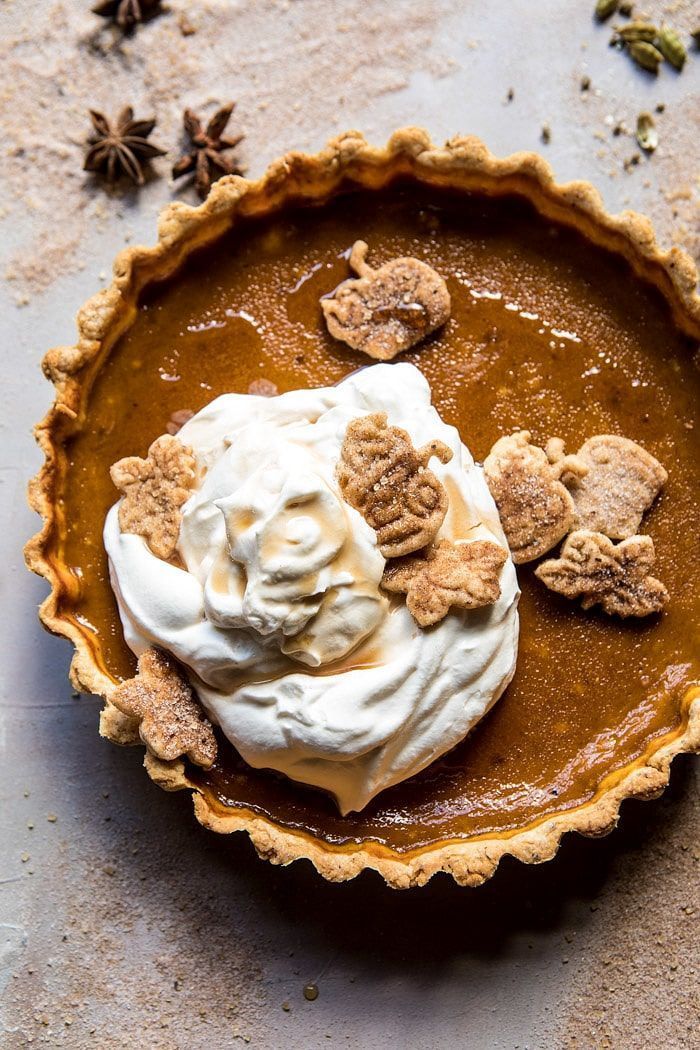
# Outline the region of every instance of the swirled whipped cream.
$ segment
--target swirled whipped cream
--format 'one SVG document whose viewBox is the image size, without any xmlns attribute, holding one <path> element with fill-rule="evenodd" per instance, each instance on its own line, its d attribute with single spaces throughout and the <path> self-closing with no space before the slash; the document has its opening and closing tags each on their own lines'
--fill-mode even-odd
<svg viewBox="0 0 700 1050">
<path fill-rule="evenodd" d="M 436 627 L 420 629 L 401 600 L 379 589 L 385 563 L 373 529 L 342 497 L 335 473 L 348 423 L 362 415 L 385 411 L 389 424 L 406 429 L 416 448 L 438 438 L 454 452 L 447 465 L 433 460 L 431 467 L 449 493 L 449 510 L 437 537 L 458 540 L 490 539 L 507 548 L 495 505 L 479 469 L 453 427 L 444 424 L 430 402 L 429 384 L 413 365 L 402 364 L 368 366 L 334 387 L 294 391 L 271 398 L 233 394 L 217 398 L 185 424 L 178 437 L 196 453 L 197 481 L 181 517 L 177 563 L 156 558 L 141 536 L 120 533 L 117 504 L 107 515 L 104 538 L 126 640 L 136 655 L 155 644 L 180 660 L 210 718 L 252 767 L 276 769 L 291 778 L 330 791 L 343 814 L 362 809 L 378 792 L 416 773 L 457 744 L 499 698 L 513 675 L 517 653 L 519 592 L 513 563 L 508 557 L 500 576 L 501 596 L 494 605 L 470 611 L 452 610 Z"/>
</svg>

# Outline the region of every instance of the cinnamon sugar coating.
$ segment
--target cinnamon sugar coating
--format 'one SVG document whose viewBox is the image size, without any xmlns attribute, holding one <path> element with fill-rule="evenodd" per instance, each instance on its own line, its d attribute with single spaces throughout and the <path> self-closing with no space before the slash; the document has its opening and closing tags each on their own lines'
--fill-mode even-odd
<svg viewBox="0 0 700 1050">
<path fill-rule="evenodd" d="M 110 472 L 113 482 L 123 495 L 119 508 L 119 524 L 122 532 L 139 535 L 145 539 L 152 552 L 159 558 L 168 559 L 175 553 L 181 521 L 181 508 L 188 498 L 195 479 L 195 458 L 192 450 L 172 435 L 163 435 L 155 440 L 149 448 L 147 458 L 127 457 L 114 464 Z"/>
<path fill-rule="evenodd" d="M 373 270 L 366 261 L 368 244 L 360 240 L 354 244 L 349 260 L 350 267 L 359 275 L 343 282 L 331 296 L 320 301 L 329 332 L 334 337 L 378 360 L 389 360 L 417 343 L 446 322 L 450 316 L 451 302 L 445 281 L 432 267 L 420 260 L 408 257 L 394 259 Z"/>
<path fill-rule="evenodd" d="M 203 768 L 210 768 L 217 755 L 217 743 L 210 723 L 205 717 L 196 696 L 170 656 L 161 650 L 149 647 L 139 658 L 137 675 L 121 684 L 109 698 L 112 705 L 124 714 L 139 721 L 139 736 L 152 753 L 162 760 L 171 761 L 184 755 Z"/>
<path fill-rule="evenodd" d="M 390 592 L 407 594 L 407 608 L 421 628 L 432 625 L 443 619 L 451 608 L 472 609 L 495 603 L 500 595 L 499 575 L 508 555 L 504 548 L 494 542 L 481 540 L 465 543 L 454 543 L 446 538 L 413 555 L 389 562 L 385 570 L 381 587 Z"/>
<path fill-rule="evenodd" d="M 654 543 L 650 537 L 637 535 L 615 544 L 603 533 L 580 529 L 568 536 L 558 558 L 545 561 L 535 571 L 536 575 L 550 589 L 568 598 L 581 598 L 584 610 L 599 604 L 604 612 L 624 618 L 644 616 L 661 611 L 670 599 L 664 584 L 650 574 L 655 561 Z"/>
<path fill-rule="evenodd" d="M 585 476 L 578 478 L 570 488 L 575 507 L 574 528 L 598 531 L 613 539 L 622 539 L 633 536 L 638 530 L 644 513 L 652 504 L 668 477 L 666 470 L 654 457 L 634 441 L 614 435 L 597 435 L 587 440 L 578 451 L 577 458 L 588 468 Z"/>
<path fill-rule="evenodd" d="M 551 439 L 547 446 L 547 452 L 531 444 L 529 431 L 521 431 L 500 439 L 494 445 L 484 463 L 485 478 L 497 506 L 514 562 L 523 563 L 536 559 L 554 547 L 569 532 L 574 520 L 574 503 L 571 495 L 560 479 L 564 473 L 571 479 L 585 476 L 588 467 L 577 457 L 563 455 L 563 443 L 558 439 Z"/>
<path fill-rule="evenodd" d="M 436 439 L 417 451 L 406 430 L 388 425 L 386 413 L 375 413 L 354 420 L 348 425 L 338 466 L 338 479 L 344 498 L 361 513 L 377 534 L 379 549 L 385 558 L 395 558 L 413 553 L 432 541 L 440 528 L 447 512 L 448 500 L 446 489 L 427 465 L 433 455 L 446 464 L 452 457 L 452 450 L 442 442 Z"/>
</svg>

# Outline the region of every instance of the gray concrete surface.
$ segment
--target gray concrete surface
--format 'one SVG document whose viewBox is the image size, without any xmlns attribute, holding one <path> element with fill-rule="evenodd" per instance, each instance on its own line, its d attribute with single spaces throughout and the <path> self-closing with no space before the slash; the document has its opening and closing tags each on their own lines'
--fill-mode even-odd
<svg viewBox="0 0 700 1050">
<path fill-rule="evenodd" d="M 21 545 L 38 525 L 24 501 L 25 484 L 40 462 L 29 432 L 52 396 L 38 369 L 46 348 L 73 339 L 75 310 L 100 284 L 124 238 L 152 242 L 156 210 L 177 192 L 162 179 L 108 207 L 102 223 L 86 226 L 78 217 L 81 183 L 69 184 L 61 217 L 75 208 L 79 243 L 45 288 L 24 290 L 11 280 L 0 291 L 0 359 L 7 370 L 0 393 L 0 1046 L 231 1047 L 242 1041 L 258 1047 L 380 1046 L 497 1048 L 693 1046 L 697 1023 L 698 803 L 698 772 L 691 759 L 678 761 L 670 793 L 659 803 L 627 805 L 621 829 L 604 842 L 567 841 L 554 863 L 530 870 L 508 861 L 488 886 L 469 892 L 440 877 L 423 890 L 397 894 L 368 873 L 347 886 L 327 886 L 303 863 L 283 871 L 258 861 L 245 838 L 217 839 L 195 825 L 187 798 L 163 794 L 144 777 L 138 753 L 118 750 L 96 737 L 97 702 L 73 697 L 66 677 L 70 647 L 40 631 L 35 611 L 47 588 L 22 567 Z M 646 77 L 606 46 L 608 32 L 592 25 L 589 3 L 394 4 L 276 3 L 187 4 L 202 29 L 181 46 L 198 46 L 199 66 L 182 74 L 189 94 L 206 102 L 207 55 L 200 50 L 217 18 L 230 59 L 222 91 L 242 98 L 247 158 L 254 174 L 288 147 L 314 148 L 343 127 L 358 127 L 377 142 L 406 122 L 426 125 L 438 141 L 458 131 L 479 133 L 496 153 L 539 147 L 540 127 L 547 122 L 553 134 L 545 151 L 560 179 L 590 178 L 614 210 L 629 205 L 653 215 L 665 240 L 687 233 L 687 212 L 679 219 L 672 191 L 698 180 L 700 141 L 687 116 L 697 111 L 700 56 L 679 76 Z M 3 54 L 36 66 L 37 85 L 57 72 L 40 67 L 70 53 L 70 32 L 85 31 L 88 4 L 18 1 L 0 5 Z M 390 50 L 384 83 L 368 95 L 365 77 L 323 65 L 321 79 L 310 78 L 342 16 L 367 20 L 366 33 L 391 18 L 392 48 L 406 35 L 408 58 Z M 28 205 L 7 171 L 0 222 L 0 252 L 8 265 L 43 236 L 52 244 L 47 216 Z M 622 161 L 637 151 L 629 136 L 612 137 L 611 125 L 664 101 L 660 153 L 625 173 Z M 276 76 L 252 88 L 246 64 L 256 47 L 257 61 Z M 10 66 L 3 61 L 3 121 L 16 101 Z M 307 91 L 302 111 L 290 107 L 284 84 Z M 253 40 L 240 33 L 238 21 L 247 10 L 256 20 Z M 676 7 L 687 21 L 691 5 L 647 4 L 654 14 Z M 80 154 L 75 139 L 61 143 L 77 171 Z M 320 988 L 316 1002 L 303 999 L 302 987 L 311 980 Z M 591 98 L 581 99 L 580 79 L 591 76 Z M 162 103 L 171 120 L 181 107 L 177 99 Z M 167 31 L 153 22 L 140 40 Z M 140 95 L 158 97 L 151 78 Z M 51 171 L 39 172 L 55 196 Z M 94 100 L 76 96 L 77 112 Z M 171 19 L 186 5 L 173 1 Z M 255 108 L 256 93 L 270 104 Z"/>
</svg>

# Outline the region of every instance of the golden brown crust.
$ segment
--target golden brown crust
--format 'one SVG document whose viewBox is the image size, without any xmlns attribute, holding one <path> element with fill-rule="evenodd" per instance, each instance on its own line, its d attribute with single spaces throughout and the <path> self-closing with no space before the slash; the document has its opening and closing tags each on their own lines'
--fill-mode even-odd
<svg viewBox="0 0 700 1050">
<path fill-rule="evenodd" d="M 421 341 L 449 319 L 451 306 L 450 297 L 444 279 L 428 264 L 415 258 L 395 258 L 374 270 L 366 261 L 368 244 L 361 240 L 354 243 L 348 264 L 359 276 L 342 282 L 331 296 L 320 301 L 329 332 L 335 338 L 377 360 L 390 360 Z"/>
<path fill-rule="evenodd" d="M 609 777 L 590 801 L 571 810 L 545 817 L 523 830 L 468 840 L 454 840 L 418 850 L 399 853 L 373 843 L 364 843 L 350 849 L 344 849 L 280 826 L 249 811 L 223 808 L 203 795 L 188 778 L 182 763 L 162 763 L 147 754 L 145 765 L 152 779 L 167 790 L 192 789 L 196 817 L 206 828 L 219 833 L 247 832 L 260 856 L 271 863 L 285 865 L 300 859 L 309 859 L 321 876 L 330 881 L 339 882 L 351 879 L 367 868 L 377 871 L 392 888 L 405 889 L 424 885 L 438 872 L 447 872 L 461 885 L 477 887 L 494 874 L 505 855 L 529 864 L 545 862 L 555 857 L 564 833 L 575 832 L 592 838 L 606 835 L 617 826 L 621 802 L 631 798 L 646 800 L 658 797 L 668 784 L 671 763 L 676 754 L 700 749 L 700 687 L 692 687 L 684 697 L 682 717 L 683 730 L 652 742 L 647 750 L 639 759 Z"/>
<path fill-rule="evenodd" d="M 436 456 L 443 464 L 449 462 L 453 452 L 442 442 L 436 439 L 417 451 L 405 429 L 388 425 L 386 413 L 375 413 L 353 420 L 347 427 L 337 471 L 339 484 L 345 500 L 361 513 L 376 533 L 379 548 L 384 558 L 398 558 L 412 553 L 431 543 L 443 523 L 448 507 L 448 498 L 445 488 L 428 466 L 429 460 Z"/>
<path fill-rule="evenodd" d="M 70 676 L 77 687 L 103 695 L 107 701 L 102 731 L 118 742 L 126 742 L 123 722 L 115 724 L 108 700 L 116 685 L 102 665 L 91 641 L 76 622 L 60 615 L 60 598 L 72 584 L 68 570 L 53 555 L 53 540 L 60 523 L 56 497 L 66 465 L 64 441 L 78 428 L 91 381 L 116 339 L 131 323 L 140 290 L 150 281 L 170 275 L 195 248 L 213 240 L 230 227 L 234 216 L 268 213 L 289 199 L 319 200 L 334 193 L 344 181 L 371 189 L 387 185 L 401 174 L 427 184 L 492 194 L 524 193 L 544 217 L 577 229 L 595 243 L 625 257 L 636 274 L 652 282 L 667 299 L 676 325 L 688 335 L 700 339 L 700 299 L 696 292 L 697 276 L 692 260 L 677 247 L 662 253 L 647 219 L 632 212 L 608 215 L 595 188 L 581 181 L 558 186 L 546 161 L 531 152 L 496 159 L 476 137 L 457 136 L 441 147 L 434 146 L 426 132 L 415 127 L 396 131 L 385 147 L 371 147 L 356 130 L 342 134 L 314 157 L 293 152 L 273 163 L 260 181 L 227 176 L 215 184 L 205 204 L 195 209 L 176 201 L 161 214 L 157 246 L 128 248 L 116 258 L 112 285 L 89 300 L 78 314 L 78 343 L 48 351 L 42 367 L 56 389 L 55 403 L 35 432 L 46 461 L 29 488 L 30 505 L 44 518 L 42 528 L 25 546 L 27 566 L 48 580 L 51 590 L 41 607 L 40 616 L 47 629 L 70 639 L 75 647 Z M 589 835 L 605 834 L 616 825 L 620 803 L 628 797 L 648 798 L 658 795 L 668 783 L 670 762 L 677 753 L 700 749 L 700 686 L 686 692 L 678 730 L 655 742 L 629 767 L 610 775 L 593 799 L 574 810 L 553 815 L 514 833 L 446 843 L 414 853 L 396 854 L 367 843 L 346 852 L 245 811 L 228 811 L 206 799 L 187 778 L 183 762 L 164 763 L 147 753 L 145 763 L 151 779 L 170 790 L 192 789 L 196 815 L 203 825 L 222 833 L 245 829 L 261 856 L 281 865 L 306 856 L 325 878 L 336 881 L 352 878 L 365 868 L 377 869 L 390 885 L 405 888 L 426 883 L 437 871 L 447 871 L 460 883 L 475 886 L 491 876 L 506 853 L 532 864 L 553 857 L 563 834 L 573 830 Z"/>
<path fill-rule="evenodd" d="M 495 603 L 500 595 L 499 574 L 508 556 L 506 550 L 496 542 L 480 540 L 456 544 L 446 538 L 416 553 L 387 563 L 381 586 L 389 592 L 407 594 L 407 608 L 420 627 L 431 626 L 444 618 L 452 607 L 468 610 Z"/>
<path fill-rule="evenodd" d="M 126 714 L 107 700 L 101 712 L 99 729 L 100 735 L 110 740 L 114 743 L 124 746 L 133 746 L 142 742 L 139 732 L 139 719 Z"/>
</svg>

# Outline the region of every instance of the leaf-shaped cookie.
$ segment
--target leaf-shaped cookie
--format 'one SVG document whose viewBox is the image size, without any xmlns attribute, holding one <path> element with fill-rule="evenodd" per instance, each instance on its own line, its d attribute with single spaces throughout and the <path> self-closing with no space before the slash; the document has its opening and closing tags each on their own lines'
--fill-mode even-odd
<svg viewBox="0 0 700 1050">
<path fill-rule="evenodd" d="M 629 439 L 613 435 L 597 435 L 587 440 L 578 451 L 577 458 L 588 468 L 585 476 L 576 479 L 570 488 L 575 507 L 573 528 L 599 531 L 613 539 L 623 539 L 634 535 L 638 530 L 644 513 L 651 505 L 668 478 L 666 470 L 654 457 L 639 445 Z"/>
<path fill-rule="evenodd" d="M 340 486 L 345 500 L 361 513 L 376 532 L 380 551 L 386 559 L 412 553 L 432 541 L 444 520 L 448 505 L 447 492 L 427 464 L 434 455 L 444 464 L 452 458 L 452 451 L 443 442 L 436 440 L 416 451 L 406 430 L 388 425 L 386 413 L 375 413 L 353 420 L 347 427 L 337 471 Z"/>
<path fill-rule="evenodd" d="M 110 472 L 113 482 L 123 495 L 118 514 L 121 531 L 144 537 L 152 552 L 159 558 L 168 559 L 175 553 L 181 521 L 181 508 L 188 498 L 195 479 L 195 459 L 192 449 L 184 445 L 174 436 L 164 434 L 151 444 L 146 460 L 139 457 L 127 457 L 114 464 Z"/>
<path fill-rule="evenodd" d="M 407 607 L 418 624 L 425 627 L 440 621 L 446 616 L 450 608 L 472 609 L 495 603 L 500 595 L 499 574 L 508 556 L 504 548 L 494 542 L 480 540 L 464 543 L 454 543 L 446 538 L 416 554 L 389 562 L 385 570 L 382 585 L 387 591 L 407 594 Z"/>
<path fill-rule="evenodd" d="M 210 723 L 206 718 L 194 693 L 169 655 L 157 648 L 149 648 L 139 658 L 137 675 L 118 686 L 109 698 L 111 703 L 125 714 L 139 720 L 139 735 L 152 753 L 167 762 L 184 755 L 203 768 L 209 768 L 217 756 L 217 743 Z"/>
<path fill-rule="evenodd" d="M 354 244 L 349 260 L 350 267 L 359 275 L 343 282 L 331 296 L 320 301 L 330 335 L 376 359 L 388 360 L 417 343 L 446 322 L 450 316 L 451 302 L 445 281 L 432 267 L 418 259 L 407 257 L 394 259 L 373 270 L 366 261 L 368 246 L 363 240 Z"/>
<path fill-rule="evenodd" d="M 577 456 L 563 456 L 562 443 L 555 439 L 548 444 L 549 458 L 544 450 L 531 444 L 529 431 L 522 431 L 500 439 L 494 445 L 484 463 L 485 478 L 497 506 L 514 562 L 523 563 L 536 559 L 551 549 L 564 537 L 571 527 L 574 515 L 574 504 L 571 494 L 559 479 L 565 471 L 570 477 L 581 477 L 587 470 Z"/>
<path fill-rule="evenodd" d="M 558 558 L 545 561 L 534 572 L 548 588 L 568 598 L 582 598 L 582 608 L 588 609 L 599 603 L 604 612 L 626 618 L 631 616 L 638 617 L 661 611 L 668 601 L 669 595 L 663 584 L 650 574 L 655 561 L 654 545 L 650 537 L 637 535 L 616 544 L 600 532 L 578 530 L 567 537 Z"/>
</svg>

